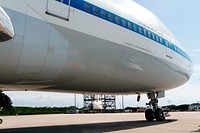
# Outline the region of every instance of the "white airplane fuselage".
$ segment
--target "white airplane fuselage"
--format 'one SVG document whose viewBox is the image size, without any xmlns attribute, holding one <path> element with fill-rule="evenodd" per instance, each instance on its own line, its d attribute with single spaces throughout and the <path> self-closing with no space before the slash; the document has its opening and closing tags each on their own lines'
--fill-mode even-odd
<svg viewBox="0 0 200 133">
<path fill-rule="evenodd" d="M 27 90 L 48 91 L 67 92 L 74 91 L 84 93 L 129 93 L 138 94 L 142 93 L 162 91 L 178 87 L 188 81 L 192 73 L 192 62 L 188 55 L 183 50 L 174 37 L 152 13 L 130 0 L 109 0 L 105 1 L 95 0 L 57 0 L 0 0 L 1 12 L 5 12 L 11 21 L 13 28 L 2 28 L 10 35 L 15 34 L 10 39 L 0 42 L 0 82 L 2 90 Z M 5 25 L 1 21 L 5 17 L 0 17 L 0 25 Z"/>
</svg>

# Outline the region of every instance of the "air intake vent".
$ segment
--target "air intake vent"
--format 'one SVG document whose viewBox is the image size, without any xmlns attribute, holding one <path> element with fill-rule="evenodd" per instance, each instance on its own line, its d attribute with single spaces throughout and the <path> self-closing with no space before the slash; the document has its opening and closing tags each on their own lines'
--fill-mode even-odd
<svg viewBox="0 0 200 133">
<path fill-rule="evenodd" d="M 3 8 L 0 7 L 0 42 L 6 41 L 12 39 L 14 36 L 14 31 L 12 23 L 9 17 L 3 9 Z"/>
</svg>

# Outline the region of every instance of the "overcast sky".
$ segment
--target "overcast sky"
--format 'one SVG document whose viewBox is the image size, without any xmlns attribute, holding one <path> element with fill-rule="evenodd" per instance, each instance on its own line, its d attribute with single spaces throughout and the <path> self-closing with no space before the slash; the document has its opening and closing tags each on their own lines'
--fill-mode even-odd
<svg viewBox="0 0 200 133">
<path fill-rule="evenodd" d="M 186 103 L 187 104 L 195 102 L 200 101 L 200 46 L 199 42 L 200 36 L 200 14 L 199 16 L 200 10 L 199 6 L 200 4 L 200 0 L 135 0 L 135 1 L 151 11 L 160 18 L 163 23 L 168 27 L 181 43 L 184 47 L 192 59 L 194 64 L 194 72 L 192 77 L 189 82 L 184 85 L 180 87 L 166 92 L 166 97 L 159 100 L 159 105 L 165 105 L 170 103 L 171 104 L 182 104 Z M 74 94 L 58 93 L 31 92 L 6 92 L 13 100 L 14 105 L 19 106 L 67 106 L 74 105 Z M 125 102 L 125 106 L 145 106 L 145 103 L 148 102 L 146 95 L 142 95 L 141 103 L 136 102 L 136 95 L 131 95 L 129 96 L 124 96 Z M 83 104 L 82 95 L 77 95 L 77 104 L 80 108 Z M 117 96 L 116 104 L 118 108 L 121 106 L 121 96 Z"/>
</svg>

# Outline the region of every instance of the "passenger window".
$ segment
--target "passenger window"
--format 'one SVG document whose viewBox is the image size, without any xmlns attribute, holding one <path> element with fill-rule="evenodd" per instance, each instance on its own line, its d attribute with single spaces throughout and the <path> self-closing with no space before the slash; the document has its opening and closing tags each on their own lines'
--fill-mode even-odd
<svg viewBox="0 0 200 133">
<path fill-rule="evenodd" d="M 95 6 L 93 9 L 94 14 L 97 15 L 98 15 L 98 10 Z"/>
<path fill-rule="evenodd" d="M 110 21 L 113 21 L 114 18 L 112 14 L 109 13 L 108 16 Z"/>
<path fill-rule="evenodd" d="M 128 22 L 128 28 L 131 29 L 132 29 L 132 26 L 130 22 Z"/>
<path fill-rule="evenodd" d="M 165 40 L 166 44 L 167 48 L 169 45 L 170 44 L 166 41 Z"/>
<path fill-rule="evenodd" d="M 162 43 L 162 38 L 160 38 L 160 43 Z"/>
<path fill-rule="evenodd" d="M 155 40 L 155 36 L 152 32 L 152 36 L 153 40 Z"/>
<path fill-rule="evenodd" d="M 101 16 L 104 18 L 106 18 L 106 12 L 102 10 L 101 11 Z"/>
<path fill-rule="evenodd" d="M 85 10 L 88 12 L 90 12 L 90 5 L 89 4 L 85 4 Z"/>
<path fill-rule="evenodd" d="M 147 35 L 145 28 L 143 31 L 145 36 Z"/>
<path fill-rule="evenodd" d="M 139 33 L 143 34 L 142 33 L 142 30 L 140 26 L 139 28 Z"/>
<path fill-rule="evenodd" d="M 159 38 L 156 34 L 156 39 L 159 43 Z"/>
<path fill-rule="evenodd" d="M 148 37 L 151 38 L 151 34 L 149 30 L 148 33 Z"/>
<path fill-rule="evenodd" d="M 137 31 L 137 27 L 134 23 L 134 31 Z"/>
<path fill-rule="evenodd" d="M 118 23 L 119 25 L 120 21 L 119 17 L 117 17 L 116 15 L 115 19 L 116 23 Z"/>
<path fill-rule="evenodd" d="M 126 21 L 124 20 L 122 20 L 122 24 L 125 28 L 126 26 Z"/>
<path fill-rule="evenodd" d="M 175 51 L 177 51 L 177 49 L 178 48 L 174 47 Z"/>
</svg>

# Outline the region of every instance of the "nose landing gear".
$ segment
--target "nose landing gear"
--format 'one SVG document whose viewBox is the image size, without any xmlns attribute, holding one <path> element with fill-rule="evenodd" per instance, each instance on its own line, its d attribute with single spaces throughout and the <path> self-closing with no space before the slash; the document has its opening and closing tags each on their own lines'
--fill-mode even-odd
<svg viewBox="0 0 200 133">
<path fill-rule="evenodd" d="M 163 92 L 151 93 L 147 93 L 148 98 L 151 99 L 149 103 L 146 104 L 150 106 L 146 109 L 145 113 L 145 117 L 147 121 L 153 121 L 155 118 L 157 121 L 161 121 L 165 120 L 165 116 L 166 116 L 164 112 L 161 108 L 158 107 L 158 98 L 160 98 L 164 97 L 164 90 Z"/>
</svg>

